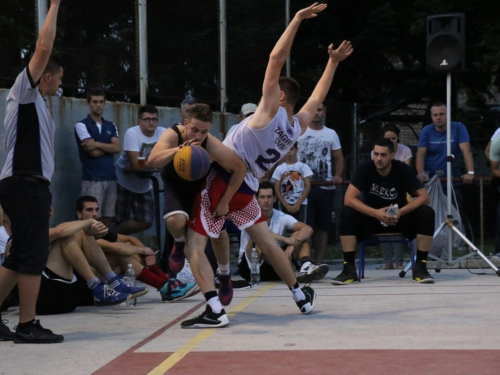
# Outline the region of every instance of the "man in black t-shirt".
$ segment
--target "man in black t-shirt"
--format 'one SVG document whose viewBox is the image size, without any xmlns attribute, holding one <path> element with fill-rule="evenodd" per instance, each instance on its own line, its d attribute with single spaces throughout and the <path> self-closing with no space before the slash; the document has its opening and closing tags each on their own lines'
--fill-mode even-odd
<svg viewBox="0 0 500 375">
<path fill-rule="evenodd" d="M 413 280 L 421 283 L 434 283 L 433 277 L 428 273 L 426 265 L 428 252 L 432 244 L 434 229 L 434 210 L 428 206 L 430 199 L 428 194 L 409 166 L 402 162 L 394 160 L 394 150 L 392 142 L 388 139 L 381 138 L 375 142 L 373 153 L 373 159 L 362 164 L 357 168 L 346 193 L 344 201 L 345 206 L 340 215 L 340 236 L 344 257 L 344 267 L 342 273 L 332 280 L 333 285 L 344 285 L 358 281 L 355 265 L 355 248 L 357 240 L 362 241 L 377 233 L 389 233 L 400 232 L 409 239 L 417 238 L 417 252 L 413 275 Z M 389 216 L 386 212 L 391 204 L 398 204 L 399 212 L 393 216 Z M 407 194 L 415 198 L 408 202 Z M 359 198 L 363 192 L 363 201 Z"/>
</svg>

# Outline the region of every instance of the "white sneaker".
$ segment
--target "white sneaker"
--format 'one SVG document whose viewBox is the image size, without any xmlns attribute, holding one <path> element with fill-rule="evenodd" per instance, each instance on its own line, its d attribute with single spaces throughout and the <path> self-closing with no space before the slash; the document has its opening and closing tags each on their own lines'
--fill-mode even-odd
<svg viewBox="0 0 500 375">
<path fill-rule="evenodd" d="M 177 279 L 186 284 L 191 283 L 196 283 L 196 281 L 192 273 L 188 260 L 186 258 L 184 266 L 180 272 L 176 275 L 176 279 Z"/>
<path fill-rule="evenodd" d="M 318 266 L 314 265 L 310 262 L 307 262 L 302 265 L 297 277 L 298 282 L 305 283 L 309 283 L 315 280 L 319 280 L 323 278 L 327 274 L 329 270 L 329 266 L 325 264 Z"/>
</svg>

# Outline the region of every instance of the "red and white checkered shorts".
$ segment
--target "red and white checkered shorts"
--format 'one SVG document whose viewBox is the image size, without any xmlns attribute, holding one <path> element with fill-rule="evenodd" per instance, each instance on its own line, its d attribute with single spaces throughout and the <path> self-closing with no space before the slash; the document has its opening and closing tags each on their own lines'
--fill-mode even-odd
<svg viewBox="0 0 500 375">
<path fill-rule="evenodd" d="M 188 226 L 198 233 L 209 237 L 218 238 L 227 216 L 213 218 L 212 213 L 216 208 L 228 185 L 216 171 L 212 169 L 196 197 Z M 254 195 L 247 194 L 236 192 L 229 203 L 229 211 L 227 218 L 232 222 L 241 230 L 266 220 Z"/>
</svg>

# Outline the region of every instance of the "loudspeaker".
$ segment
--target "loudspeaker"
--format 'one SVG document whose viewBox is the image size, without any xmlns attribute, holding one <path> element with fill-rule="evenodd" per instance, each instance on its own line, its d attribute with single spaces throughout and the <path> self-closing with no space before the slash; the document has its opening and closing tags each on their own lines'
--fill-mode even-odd
<svg viewBox="0 0 500 375">
<path fill-rule="evenodd" d="M 465 15 L 462 13 L 434 15 L 427 17 L 427 44 L 426 53 L 428 70 L 440 72 L 450 72 L 465 69 Z"/>
</svg>

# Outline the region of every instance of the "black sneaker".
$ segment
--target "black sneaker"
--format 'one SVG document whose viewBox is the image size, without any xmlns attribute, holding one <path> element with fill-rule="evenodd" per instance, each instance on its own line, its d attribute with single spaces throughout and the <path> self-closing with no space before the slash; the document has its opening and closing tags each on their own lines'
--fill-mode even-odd
<svg viewBox="0 0 500 375">
<path fill-rule="evenodd" d="M 3 341 L 12 341 L 15 335 L 15 333 L 10 330 L 6 324 L 8 323 L 8 320 L 2 320 L 0 315 L 0 340 Z"/>
<path fill-rule="evenodd" d="M 54 334 L 51 330 L 43 328 L 40 324 L 39 320 L 33 320 L 31 324 L 21 327 L 19 324 L 16 329 L 15 335 L 13 339 L 14 343 L 29 343 L 36 344 L 57 343 L 61 343 L 65 338 L 61 335 Z"/>
<path fill-rule="evenodd" d="M 343 271 L 335 278 L 330 282 L 334 285 L 345 285 L 359 282 L 356 269 L 352 264 L 345 262 L 344 263 Z"/>
<path fill-rule="evenodd" d="M 414 282 L 423 283 L 434 283 L 434 279 L 433 278 L 429 273 L 427 269 L 427 262 L 426 260 L 422 260 L 415 263 L 414 267 L 413 276 L 413 280 Z"/>
<path fill-rule="evenodd" d="M 296 302 L 296 303 L 300 310 L 302 314 L 306 315 L 312 312 L 314 308 L 314 304 L 317 296 L 316 292 L 310 287 L 306 286 L 301 289 L 305 295 L 307 299 Z"/>
<path fill-rule="evenodd" d="M 218 328 L 228 326 L 229 322 L 228 318 L 224 309 L 223 308 L 219 314 L 213 313 L 211 308 L 207 303 L 206 309 L 201 315 L 191 319 L 181 322 L 181 328 Z"/>
</svg>

